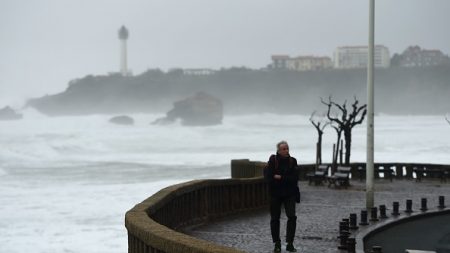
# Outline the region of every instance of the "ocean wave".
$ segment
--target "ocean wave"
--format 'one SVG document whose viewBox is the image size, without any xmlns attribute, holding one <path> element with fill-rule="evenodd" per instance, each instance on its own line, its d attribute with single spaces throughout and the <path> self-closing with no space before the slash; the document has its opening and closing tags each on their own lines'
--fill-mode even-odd
<svg viewBox="0 0 450 253">
<path fill-rule="evenodd" d="M 160 114 L 131 114 L 137 124 L 133 126 L 119 127 L 108 122 L 110 115 L 94 115 L 74 117 L 48 117 L 40 115 L 32 110 L 28 110 L 29 115 L 36 114 L 28 119 L 6 124 L 0 124 L 0 154 L 2 154 L 2 163 L 6 166 L 38 167 L 47 164 L 56 167 L 75 163 L 92 162 L 112 162 L 135 163 L 180 166 L 192 165 L 199 166 L 219 166 L 229 163 L 233 159 L 247 158 L 253 160 L 265 161 L 271 153 L 275 153 L 275 144 L 281 140 L 286 140 L 290 143 L 292 155 L 298 158 L 299 162 L 308 163 L 315 160 L 315 144 L 317 140 L 317 133 L 309 121 L 309 116 L 301 115 L 256 114 L 248 115 L 226 115 L 222 125 L 206 127 L 186 127 L 178 124 L 163 126 L 150 125 L 151 121 L 161 116 Z M 376 122 L 376 160 L 381 161 L 397 157 L 398 161 L 434 160 L 436 156 L 441 161 L 450 160 L 444 158 L 448 153 L 450 146 L 443 136 L 449 132 L 449 126 L 436 123 L 442 121 L 442 117 L 427 117 L 427 124 L 422 123 L 423 117 L 398 116 L 380 116 Z M 364 125 L 354 129 L 352 144 L 352 161 L 364 161 L 366 156 L 365 152 L 366 138 Z M 331 159 L 331 151 L 336 138 L 334 130 L 328 127 L 323 136 L 323 155 L 324 163 Z M 420 135 L 420 140 L 410 137 Z"/>
</svg>

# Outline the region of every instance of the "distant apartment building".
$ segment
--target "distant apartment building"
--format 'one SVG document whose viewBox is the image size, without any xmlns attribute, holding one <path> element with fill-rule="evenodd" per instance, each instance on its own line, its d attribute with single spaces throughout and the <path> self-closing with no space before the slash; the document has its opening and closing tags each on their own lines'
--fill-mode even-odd
<svg viewBox="0 0 450 253">
<path fill-rule="evenodd" d="M 338 69 L 347 69 L 366 68 L 368 63 L 368 46 L 345 46 L 336 48 L 334 55 L 334 67 Z M 390 58 L 389 49 L 382 45 L 376 45 L 374 49 L 374 66 L 377 68 L 388 68 L 390 65 Z"/>
<path fill-rule="evenodd" d="M 291 58 L 287 55 L 272 55 L 272 61 L 271 68 L 276 69 L 287 69 L 287 61 Z"/>
<path fill-rule="evenodd" d="M 188 75 L 198 75 L 196 76 L 205 75 L 211 75 L 216 73 L 216 70 L 204 68 L 196 68 L 194 69 L 183 69 L 183 74 Z"/>
<path fill-rule="evenodd" d="M 271 67 L 274 69 L 285 69 L 297 71 L 319 70 L 332 68 L 333 66 L 331 58 L 327 57 L 305 56 L 300 56 L 292 58 L 287 55 L 272 55 L 272 63 Z"/>
<path fill-rule="evenodd" d="M 450 58 L 439 50 L 430 50 L 422 49 L 418 46 L 410 46 L 400 55 L 394 55 L 392 61 L 393 65 L 401 66 L 406 67 L 415 67 L 434 66 L 439 65 L 450 64 Z"/>
</svg>

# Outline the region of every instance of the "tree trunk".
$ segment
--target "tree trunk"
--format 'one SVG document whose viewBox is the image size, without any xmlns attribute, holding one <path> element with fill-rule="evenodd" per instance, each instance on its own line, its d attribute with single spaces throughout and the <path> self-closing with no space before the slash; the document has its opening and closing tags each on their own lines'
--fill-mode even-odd
<svg viewBox="0 0 450 253">
<path fill-rule="evenodd" d="M 322 137 L 323 133 L 321 132 L 319 132 L 318 149 L 318 153 L 317 155 L 319 164 L 323 163 L 322 162 Z"/>
<path fill-rule="evenodd" d="M 333 165 L 334 165 L 338 164 L 337 163 L 340 147 L 341 137 L 341 131 L 337 131 L 337 136 L 336 149 L 333 151 L 335 152 L 333 158 L 334 156 Z M 333 169 L 334 171 L 332 172 L 334 172 L 336 168 L 335 169 L 335 165 Z"/>
<path fill-rule="evenodd" d="M 345 146 L 345 165 L 349 165 L 350 164 L 351 148 L 351 128 L 347 128 L 344 130 Z"/>
<path fill-rule="evenodd" d="M 336 152 L 335 153 L 336 148 L 336 144 L 333 144 L 333 152 L 332 163 L 331 170 L 332 174 L 334 174 L 336 170 L 336 166 L 335 162 L 336 160 L 335 156 Z"/>
<path fill-rule="evenodd" d="M 316 143 L 316 155 L 315 166 L 316 164 L 315 168 L 317 169 L 319 164 L 320 164 L 319 159 L 319 150 L 318 152 L 319 148 L 319 143 Z"/>
</svg>

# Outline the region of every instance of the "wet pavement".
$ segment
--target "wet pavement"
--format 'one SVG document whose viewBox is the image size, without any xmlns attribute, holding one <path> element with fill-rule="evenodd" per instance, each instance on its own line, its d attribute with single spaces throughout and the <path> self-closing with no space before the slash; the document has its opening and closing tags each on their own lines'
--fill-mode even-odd
<svg viewBox="0 0 450 253">
<path fill-rule="evenodd" d="M 339 222 L 344 218 L 348 218 L 350 213 L 357 213 L 359 218 L 360 211 L 365 208 L 365 182 L 351 181 L 351 186 L 347 188 L 330 188 L 325 185 L 314 186 L 302 181 L 300 185 L 302 196 L 302 202 L 297 205 L 297 226 L 295 242 L 298 252 L 309 253 L 332 253 L 345 252 L 337 249 L 339 242 L 337 238 L 338 234 Z M 272 252 L 273 248 L 269 227 L 270 217 L 268 210 L 261 211 L 234 216 L 196 227 L 184 232 L 192 236 L 249 252 Z M 438 204 L 438 196 L 444 196 L 448 207 L 450 199 L 450 182 L 444 183 L 426 180 L 419 182 L 412 180 L 394 180 L 391 184 L 390 180 L 375 180 L 375 206 L 386 205 L 388 216 L 391 212 L 392 202 L 396 201 L 400 202 L 400 211 L 405 210 L 406 199 L 413 199 L 413 209 L 419 213 L 421 198 L 428 198 L 428 208 L 434 209 Z M 285 234 L 286 222 L 286 217 L 283 210 L 281 221 L 281 231 L 282 241 Z M 285 243 L 283 243 L 283 252 L 285 252 Z"/>
</svg>

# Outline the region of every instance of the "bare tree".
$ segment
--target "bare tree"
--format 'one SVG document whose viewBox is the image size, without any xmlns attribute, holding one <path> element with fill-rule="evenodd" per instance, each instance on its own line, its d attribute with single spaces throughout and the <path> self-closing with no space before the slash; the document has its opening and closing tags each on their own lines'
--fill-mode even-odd
<svg viewBox="0 0 450 253">
<path fill-rule="evenodd" d="M 322 136 L 324 132 L 325 127 L 331 123 L 328 121 L 324 121 L 323 119 L 325 116 L 315 121 L 314 118 L 315 114 L 315 110 L 311 115 L 309 121 L 310 119 L 310 121 L 317 131 L 318 135 L 318 139 L 316 149 L 316 165 L 318 165 L 322 163 Z"/>
<path fill-rule="evenodd" d="M 355 97 L 350 109 L 347 108 L 347 101 L 340 105 L 332 101 L 331 96 L 330 96 L 327 103 L 321 98 L 322 103 L 328 107 L 327 114 L 328 119 L 333 123 L 344 133 L 345 147 L 345 164 L 349 165 L 350 161 L 351 151 L 351 146 L 352 136 L 351 134 L 353 127 L 363 122 L 366 114 L 367 113 L 366 104 L 359 106 L 359 102 Z M 340 117 L 331 115 L 332 107 L 336 107 L 340 113 Z M 340 150 L 337 147 L 336 150 Z M 339 143 L 336 145 L 339 146 Z"/>
<path fill-rule="evenodd" d="M 450 125 L 450 120 L 446 115 L 445 119 Z"/>
<path fill-rule="evenodd" d="M 334 171 L 336 167 L 339 154 L 340 149 L 342 148 L 341 146 L 341 142 L 342 132 L 344 130 L 335 124 L 330 125 L 335 129 L 337 136 L 337 138 L 335 146 L 336 147 L 334 151 L 332 164 L 334 165 L 332 167 L 333 171 Z"/>
</svg>

